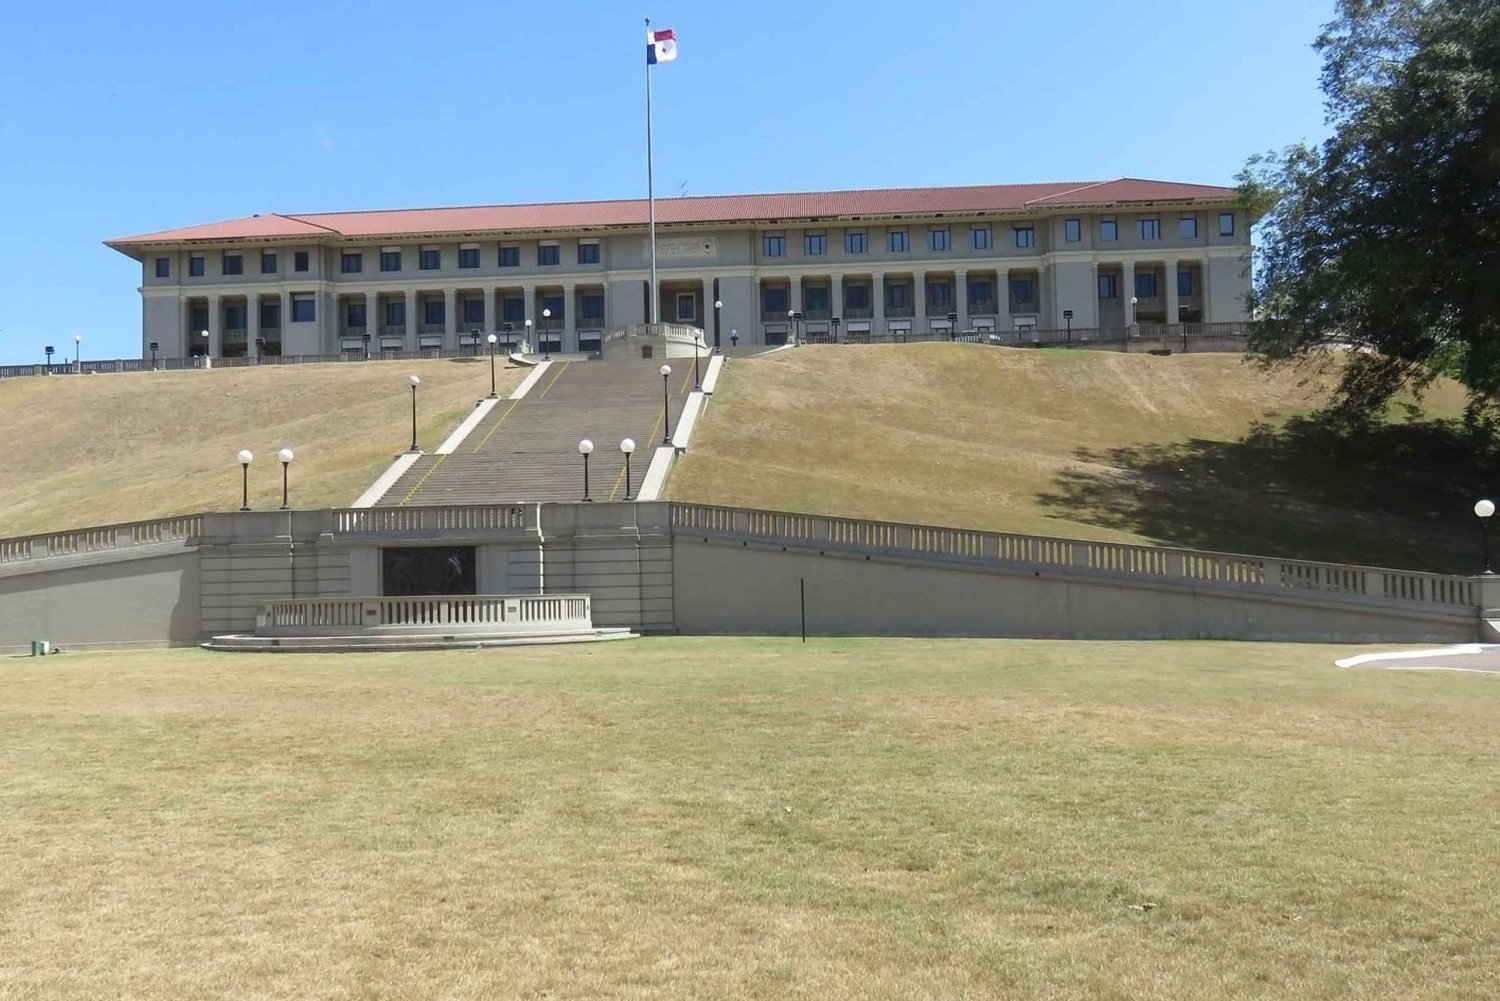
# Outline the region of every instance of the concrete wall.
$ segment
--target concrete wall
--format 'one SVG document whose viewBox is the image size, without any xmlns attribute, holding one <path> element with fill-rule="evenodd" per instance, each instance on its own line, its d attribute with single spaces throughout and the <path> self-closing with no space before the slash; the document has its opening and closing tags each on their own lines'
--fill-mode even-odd
<svg viewBox="0 0 1500 1001">
<path fill-rule="evenodd" d="M 1414 615 L 1407 619 L 1384 610 L 1339 609 L 1289 596 L 1226 595 L 1179 586 L 1156 586 L 1056 574 L 963 567 L 942 567 L 892 560 L 700 541 L 680 536 L 674 542 L 674 613 L 679 633 L 702 635 L 747 634 L 796 635 L 800 628 L 799 580 L 805 580 L 808 635 L 961 636 L 1115 639 L 1198 638 L 1362 642 L 1472 642 L 1476 636 L 1477 620 Z"/>
<path fill-rule="evenodd" d="M 200 566 L 198 553 L 188 548 L 170 554 L 144 555 L 130 559 L 54 561 L 65 565 L 0 577 L 0 650 L 11 652 L 28 649 L 32 640 L 46 639 L 63 648 L 139 645 L 159 646 L 198 643 L 200 636 Z"/>
</svg>

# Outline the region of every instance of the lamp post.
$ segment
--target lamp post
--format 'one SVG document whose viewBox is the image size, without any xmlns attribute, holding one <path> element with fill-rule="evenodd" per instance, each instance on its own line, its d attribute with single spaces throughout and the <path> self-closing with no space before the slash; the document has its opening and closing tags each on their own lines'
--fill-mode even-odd
<svg viewBox="0 0 1500 1001">
<path fill-rule="evenodd" d="M 363 355 L 363 361 L 370 361 L 370 349 L 371 335 L 367 332 L 361 334 L 361 339 Z"/>
<path fill-rule="evenodd" d="M 795 310 L 788 310 L 788 318 L 794 325 L 794 346 L 802 346 L 802 335 L 801 322 L 804 316 L 803 312 Z"/>
<path fill-rule="evenodd" d="M 739 336 L 736 329 L 731 329 L 730 338 L 732 347 L 737 347 Z"/>
<path fill-rule="evenodd" d="M 292 448 L 284 447 L 278 451 L 278 456 L 283 468 L 283 496 L 281 510 L 289 511 L 289 466 L 295 457 Z"/>
<path fill-rule="evenodd" d="M 46 363 L 45 368 L 46 374 L 50 375 L 51 363 L 54 352 L 54 346 L 50 345 L 46 345 L 44 348 L 44 353 L 46 357 Z"/>
<path fill-rule="evenodd" d="M 242 465 L 242 501 L 241 512 L 247 512 L 251 510 L 248 501 L 248 471 L 250 464 L 253 460 L 253 454 L 249 449 L 238 451 L 237 460 Z"/>
<path fill-rule="evenodd" d="M 1473 509 L 1476 516 L 1480 519 L 1482 540 L 1483 574 L 1488 575 L 1494 574 L 1491 568 L 1489 538 L 1490 517 L 1495 513 L 1496 505 L 1488 499 L 1481 499 L 1475 504 Z"/>
<path fill-rule="evenodd" d="M 550 360 L 550 342 L 551 324 L 550 322 L 552 314 L 550 308 L 544 308 L 542 312 L 544 330 L 542 335 L 545 339 L 543 342 L 543 350 L 544 360 Z"/>
<path fill-rule="evenodd" d="M 81 335 L 74 334 L 74 338 L 75 345 L 75 371 L 81 373 Z"/>
<path fill-rule="evenodd" d="M 489 398 L 494 399 L 498 397 L 496 386 L 495 353 L 495 348 L 498 338 L 496 334 L 492 333 L 487 336 L 487 341 L 489 349 L 490 372 L 491 378 L 491 391 Z"/>
<path fill-rule="evenodd" d="M 841 322 L 841 318 L 837 316 L 833 316 L 830 321 L 832 326 L 834 343 L 840 343 L 839 334 L 839 330 Z"/>
<path fill-rule="evenodd" d="M 957 325 L 958 313 L 950 310 L 946 315 L 950 325 L 950 340 L 956 342 L 958 335 Z"/>
<path fill-rule="evenodd" d="M 624 456 L 625 490 L 625 501 L 632 501 L 632 494 L 630 464 L 630 458 L 636 447 L 635 441 L 630 438 L 624 438 L 620 444 L 620 449 Z"/>
<path fill-rule="evenodd" d="M 261 364 L 261 357 L 265 354 L 266 340 L 263 336 L 255 338 L 256 352 L 255 362 L 257 366 Z"/>
<path fill-rule="evenodd" d="M 664 364 L 658 369 L 663 379 L 664 403 L 663 428 L 662 444 L 669 444 L 671 437 L 671 421 L 668 383 L 672 370 L 669 365 Z"/>
<path fill-rule="evenodd" d="M 699 359 L 700 355 L 698 338 L 695 335 L 694 340 L 694 392 L 701 392 L 701 381 L 700 364 Z"/>
<path fill-rule="evenodd" d="M 714 349 L 716 354 L 721 351 L 720 328 L 721 311 L 723 306 L 722 300 L 716 299 L 713 304 L 714 312 Z"/>
<path fill-rule="evenodd" d="M 594 447 L 593 442 L 589 439 L 583 439 L 578 444 L 578 450 L 583 459 L 584 489 L 583 502 L 591 502 L 589 479 L 589 459 Z"/>
<path fill-rule="evenodd" d="M 200 331 L 200 336 L 202 339 L 202 351 L 201 356 L 204 360 L 203 365 L 211 364 L 206 360 L 209 358 L 210 346 L 210 332 L 206 329 Z"/>
<path fill-rule="evenodd" d="M 506 345 L 507 351 L 514 351 L 514 344 L 512 336 L 513 331 L 513 327 L 512 323 L 507 322 L 502 325 L 502 330 L 506 336 Z"/>
<path fill-rule="evenodd" d="M 1063 310 L 1063 316 L 1065 320 L 1066 330 L 1066 341 L 1072 342 L 1071 331 L 1071 323 L 1074 313 L 1071 309 Z"/>
<path fill-rule="evenodd" d="M 156 371 L 158 366 L 157 363 L 157 355 L 159 348 L 159 342 L 153 341 L 149 343 L 149 348 L 151 356 L 151 361 L 152 371 Z"/>
<path fill-rule="evenodd" d="M 533 354 L 535 353 L 534 346 L 531 341 L 533 325 L 533 321 L 529 318 L 526 318 L 523 323 L 526 346 Z"/>
<path fill-rule="evenodd" d="M 412 374 L 407 378 L 411 389 L 411 414 L 412 440 L 409 452 L 414 453 L 420 453 L 417 435 L 417 388 L 421 381 L 418 375 Z"/>
</svg>

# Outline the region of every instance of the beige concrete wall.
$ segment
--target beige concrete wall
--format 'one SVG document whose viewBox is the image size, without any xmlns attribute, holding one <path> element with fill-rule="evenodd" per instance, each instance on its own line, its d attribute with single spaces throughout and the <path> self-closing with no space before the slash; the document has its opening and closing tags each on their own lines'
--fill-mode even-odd
<svg viewBox="0 0 1500 1001">
<path fill-rule="evenodd" d="M 1096 639 L 1195 638 L 1316 641 L 1469 642 L 1476 637 L 1477 620 L 1454 614 L 1398 613 L 1387 609 L 1331 608 L 1325 595 L 1314 601 L 1291 596 L 1211 593 L 1184 586 L 1085 578 L 1061 573 L 929 565 L 884 559 L 695 540 L 679 536 L 674 543 L 674 617 L 680 633 L 795 635 L 800 629 L 799 579 L 806 579 L 808 635 L 943 636 L 997 636 Z"/>
<path fill-rule="evenodd" d="M 96 562 L 81 560 L 65 566 L 0 577 L 0 651 L 28 650 L 32 640 L 45 639 L 64 649 L 94 646 L 152 645 L 157 646 L 191 644 L 199 641 L 200 605 L 199 553 L 186 549 L 176 553 L 131 559 Z"/>
</svg>

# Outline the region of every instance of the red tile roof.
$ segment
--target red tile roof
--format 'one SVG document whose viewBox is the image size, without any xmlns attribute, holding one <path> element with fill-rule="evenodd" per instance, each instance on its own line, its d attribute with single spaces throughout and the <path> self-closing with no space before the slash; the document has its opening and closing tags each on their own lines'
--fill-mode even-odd
<svg viewBox="0 0 1500 1001">
<path fill-rule="evenodd" d="M 1233 188 L 1162 181 L 1122 178 L 1108 181 L 663 198 L 656 205 L 658 224 L 730 223 L 779 220 L 1020 211 L 1036 208 L 1152 202 L 1225 201 L 1235 196 Z M 646 226 L 646 199 L 298 214 L 269 214 L 110 240 L 106 244 L 124 252 L 136 246 L 187 242 L 310 237 L 361 238 Z"/>
</svg>

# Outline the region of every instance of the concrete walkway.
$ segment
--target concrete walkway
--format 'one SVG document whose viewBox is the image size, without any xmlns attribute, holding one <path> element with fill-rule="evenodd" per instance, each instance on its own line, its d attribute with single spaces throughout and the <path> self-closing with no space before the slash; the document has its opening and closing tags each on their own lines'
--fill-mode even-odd
<svg viewBox="0 0 1500 1001">
<path fill-rule="evenodd" d="M 1500 674 L 1500 644 L 1461 644 L 1452 646 L 1432 649 L 1397 651 L 1359 655 L 1335 661 L 1336 666 L 1343 668 L 1364 667 L 1391 670 L 1448 670 L 1481 673 Z"/>
</svg>

